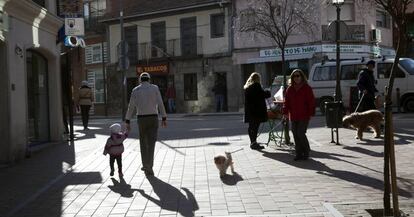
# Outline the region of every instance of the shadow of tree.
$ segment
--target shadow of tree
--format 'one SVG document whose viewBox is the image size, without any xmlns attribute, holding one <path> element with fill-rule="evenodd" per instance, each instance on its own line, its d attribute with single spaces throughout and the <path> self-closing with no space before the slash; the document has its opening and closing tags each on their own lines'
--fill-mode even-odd
<svg viewBox="0 0 414 217">
<path fill-rule="evenodd" d="M 227 185 L 236 185 L 239 181 L 243 181 L 244 180 L 242 176 L 236 172 L 232 172 L 234 173 L 231 175 L 227 174 L 226 173 L 224 177 L 221 177 L 222 182 Z"/>
<path fill-rule="evenodd" d="M 263 153 L 263 156 L 282 162 L 289 165 L 304 169 L 311 170 L 315 170 L 319 174 L 321 174 L 340 179 L 357 184 L 362 185 L 376 189 L 382 191 L 383 189 L 383 181 L 372 177 L 366 176 L 350 171 L 332 169 L 324 164 L 311 158 L 305 161 L 293 161 L 292 155 L 285 153 L 272 153 L 264 151 L 260 151 Z M 407 198 L 411 198 L 412 194 L 404 189 L 398 188 L 399 195 Z M 341 159 L 334 157 L 330 157 L 333 159 L 341 160 Z M 361 166 L 365 168 L 367 167 Z"/>
<path fill-rule="evenodd" d="M 153 189 L 155 194 L 159 197 L 159 200 L 146 193 L 141 189 L 136 189 L 141 195 L 162 208 L 168 210 L 172 211 L 176 211 L 182 215 L 186 217 L 190 217 L 194 216 L 194 211 L 198 210 L 199 208 L 198 204 L 192 192 L 185 188 L 180 188 L 187 194 L 185 195 L 179 190 L 173 186 L 161 180 L 154 176 L 148 177 L 148 181 L 149 181 Z"/>
<path fill-rule="evenodd" d="M 132 190 L 131 185 L 127 184 L 123 178 L 121 176 L 119 183 L 115 178 L 111 178 L 113 184 L 112 186 L 108 186 L 113 192 L 118 193 L 123 197 L 129 197 L 127 198 L 133 197 L 133 193 L 134 191 L 138 191 L 140 189 L 133 189 Z"/>
</svg>

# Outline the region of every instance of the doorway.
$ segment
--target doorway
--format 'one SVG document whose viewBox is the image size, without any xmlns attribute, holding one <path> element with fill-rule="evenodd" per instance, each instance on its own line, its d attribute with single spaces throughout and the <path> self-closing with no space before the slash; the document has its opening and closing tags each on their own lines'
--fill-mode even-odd
<svg viewBox="0 0 414 217">
<path fill-rule="evenodd" d="M 28 122 L 28 135 L 29 145 L 33 145 L 46 142 L 50 140 L 49 108 L 49 99 L 48 76 L 47 59 L 40 54 L 34 51 L 28 50 L 27 53 L 26 66 L 27 64 L 27 100 Z"/>
<path fill-rule="evenodd" d="M 228 111 L 228 107 L 227 86 L 226 72 L 216 72 L 215 75 L 214 91 L 215 93 L 215 108 L 216 112 L 218 112 L 222 111 L 226 112 Z M 218 95 L 224 95 L 224 99 L 222 100 L 218 100 Z M 219 104 L 222 103 L 222 105 Z"/>
</svg>

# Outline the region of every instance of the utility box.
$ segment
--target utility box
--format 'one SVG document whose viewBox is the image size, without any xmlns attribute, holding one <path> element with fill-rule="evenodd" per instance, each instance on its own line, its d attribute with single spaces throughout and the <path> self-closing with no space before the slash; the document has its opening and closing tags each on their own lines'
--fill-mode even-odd
<svg viewBox="0 0 414 217">
<path fill-rule="evenodd" d="M 326 102 L 325 105 L 326 125 L 329 128 L 338 128 L 342 127 L 343 109 L 342 101 L 337 101 L 339 102 Z"/>
</svg>

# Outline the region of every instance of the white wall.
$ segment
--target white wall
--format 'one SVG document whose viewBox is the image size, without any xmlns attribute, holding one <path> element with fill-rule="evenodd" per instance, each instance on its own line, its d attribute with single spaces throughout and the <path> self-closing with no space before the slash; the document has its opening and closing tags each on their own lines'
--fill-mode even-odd
<svg viewBox="0 0 414 217">
<path fill-rule="evenodd" d="M 203 54 L 211 54 L 223 52 L 228 52 L 229 48 L 228 44 L 229 40 L 228 23 L 229 20 L 227 10 L 219 9 L 212 9 L 210 10 L 200 11 L 170 16 L 138 21 L 133 21 L 125 22 L 124 26 L 137 25 L 138 37 L 138 43 L 145 43 L 151 41 L 151 23 L 156 22 L 165 21 L 166 29 L 166 40 L 175 39 L 180 39 L 180 19 L 197 16 L 197 36 L 202 36 L 202 44 Z M 225 11 L 225 32 L 224 37 L 216 38 L 210 38 L 210 15 L 213 14 L 220 13 Z M 119 24 L 114 24 L 109 26 L 109 32 L 111 44 L 110 45 L 110 62 L 113 63 L 117 62 L 117 52 L 116 47 L 120 40 L 120 28 Z"/>
</svg>

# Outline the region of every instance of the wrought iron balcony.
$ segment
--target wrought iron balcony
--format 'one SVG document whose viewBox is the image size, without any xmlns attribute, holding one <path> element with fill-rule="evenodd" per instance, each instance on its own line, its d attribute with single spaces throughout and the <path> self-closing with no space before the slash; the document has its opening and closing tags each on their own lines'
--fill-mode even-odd
<svg viewBox="0 0 414 217">
<path fill-rule="evenodd" d="M 357 42 L 365 42 L 366 38 L 365 29 L 365 25 L 345 25 L 341 24 L 340 26 L 341 36 L 340 40 L 342 41 Z M 322 25 L 322 40 L 325 41 L 335 41 L 336 39 L 335 30 L 336 32 L 335 27 L 332 28 L 328 28 L 328 25 Z"/>
<path fill-rule="evenodd" d="M 199 36 L 193 39 L 174 39 L 168 40 L 164 42 L 154 42 L 140 43 L 138 46 L 138 54 L 139 52 L 138 59 L 143 60 L 154 58 L 180 57 L 193 57 L 201 55 L 203 51 L 202 46 L 202 38 L 203 37 Z"/>
<path fill-rule="evenodd" d="M 100 10 L 96 11 L 91 11 L 90 15 L 84 17 L 85 31 L 87 32 L 104 33 L 105 31 L 105 26 L 103 23 L 99 22 L 103 17 L 105 12 L 105 10 Z"/>
</svg>

